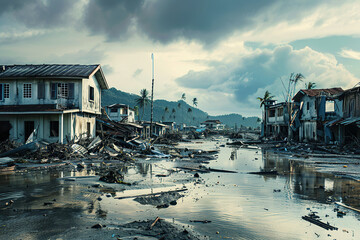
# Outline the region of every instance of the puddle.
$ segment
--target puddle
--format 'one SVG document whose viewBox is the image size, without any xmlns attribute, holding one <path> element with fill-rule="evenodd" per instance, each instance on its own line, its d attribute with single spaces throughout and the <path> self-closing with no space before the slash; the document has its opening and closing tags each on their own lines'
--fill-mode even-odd
<svg viewBox="0 0 360 240">
<path fill-rule="evenodd" d="M 127 188 L 117 184 L 116 186 L 105 184 L 103 188 L 92 188 L 89 179 L 95 182 L 97 177 L 87 178 L 86 176 L 95 175 L 95 171 L 40 171 L 19 173 L 8 175 L 0 175 L 0 205 L 12 198 L 19 208 L 42 209 L 70 206 L 82 209 L 79 213 L 86 221 L 90 219 L 121 224 L 139 220 L 154 219 L 158 216 L 169 220 L 192 226 L 194 230 L 213 239 L 227 238 L 232 239 L 356 239 L 360 238 L 359 224 L 360 214 L 340 207 L 347 214 L 341 218 L 336 215 L 334 201 L 339 201 L 356 208 L 360 209 L 360 182 L 335 176 L 331 173 L 336 170 L 331 166 L 314 164 L 314 160 L 299 161 L 288 156 L 283 156 L 270 152 L 262 152 L 261 149 L 220 147 L 225 141 L 202 141 L 198 143 L 181 143 L 178 147 L 192 149 L 219 150 L 218 159 L 210 160 L 206 167 L 236 171 L 238 173 L 199 173 L 200 178 L 195 178 L 193 173 L 174 172 L 168 171 L 177 167 L 181 163 L 169 159 L 142 161 L 136 164 L 121 169 L 126 181 L 137 184 Z M 121 197 L 148 194 L 183 188 L 189 189 L 176 195 L 165 197 L 177 203 L 163 208 L 157 207 L 164 199 L 116 199 Z M 311 211 L 316 211 L 323 221 L 339 228 L 339 231 L 328 231 L 301 219 Z M 254 175 L 247 172 L 266 171 L 276 170 L 280 175 Z M 75 182 L 58 180 L 58 178 L 75 177 Z M 44 202 L 51 201 L 55 198 L 54 206 L 44 206 Z M 66 215 L 58 215 L 59 221 L 68 219 L 61 219 Z M 212 221 L 208 223 L 197 222 L 202 220 Z M 355 165 L 352 171 L 358 171 Z M 101 201 L 95 200 L 101 195 Z"/>
</svg>

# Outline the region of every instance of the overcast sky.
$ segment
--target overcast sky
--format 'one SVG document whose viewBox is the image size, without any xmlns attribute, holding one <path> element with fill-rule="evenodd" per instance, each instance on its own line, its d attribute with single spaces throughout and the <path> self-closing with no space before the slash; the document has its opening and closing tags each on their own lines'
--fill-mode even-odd
<svg viewBox="0 0 360 240">
<path fill-rule="evenodd" d="M 151 52 L 155 57 L 155 99 L 178 101 L 184 92 L 189 103 L 195 96 L 198 100 L 198 107 L 212 115 L 232 113 L 238 113 L 247 116 L 260 116 L 259 102 L 256 97 L 264 95 L 265 90 L 269 90 L 278 101 L 283 101 L 285 92 L 282 81 L 286 83 L 291 72 L 300 72 L 306 77 L 305 82 L 300 82 L 298 88 L 303 88 L 306 82 L 315 82 L 319 88 L 341 87 L 345 89 L 352 87 L 360 81 L 360 1 L 316 0 L 256 0 L 96 0 L 82 1 L 68 0 L 0 0 L 0 64 L 72 63 L 87 64 L 101 63 L 110 87 L 138 94 L 142 88 L 151 89 Z"/>
</svg>

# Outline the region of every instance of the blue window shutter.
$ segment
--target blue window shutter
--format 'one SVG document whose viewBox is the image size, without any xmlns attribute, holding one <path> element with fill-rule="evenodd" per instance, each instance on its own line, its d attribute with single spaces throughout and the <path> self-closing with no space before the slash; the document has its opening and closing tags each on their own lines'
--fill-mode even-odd
<svg viewBox="0 0 360 240">
<path fill-rule="evenodd" d="M 4 100 L 3 99 L 3 84 L 0 84 L 0 101 Z"/>
<path fill-rule="evenodd" d="M 57 99 L 57 83 L 51 83 L 51 99 Z"/>
</svg>

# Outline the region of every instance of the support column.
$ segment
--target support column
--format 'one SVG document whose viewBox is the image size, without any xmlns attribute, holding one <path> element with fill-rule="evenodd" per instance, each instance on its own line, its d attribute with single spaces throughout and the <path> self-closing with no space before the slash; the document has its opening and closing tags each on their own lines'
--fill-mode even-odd
<svg viewBox="0 0 360 240">
<path fill-rule="evenodd" d="M 62 145 L 64 137 L 64 132 L 63 119 L 64 121 L 63 117 L 63 113 L 59 115 L 59 144 L 60 142 Z"/>
</svg>

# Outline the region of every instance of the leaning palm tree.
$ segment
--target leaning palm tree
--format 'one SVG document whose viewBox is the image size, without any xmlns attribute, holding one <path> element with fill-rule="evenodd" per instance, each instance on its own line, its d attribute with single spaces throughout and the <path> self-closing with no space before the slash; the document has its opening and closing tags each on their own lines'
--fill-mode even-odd
<svg viewBox="0 0 360 240">
<path fill-rule="evenodd" d="M 312 82 L 308 82 L 310 83 L 305 83 L 305 88 L 308 89 L 312 89 L 316 88 L 316 83 Z"/>
<path fill-rule="evenodd" d="M 136 100 L 136 104 L 141 108 L 142 108 L 142 118 L 143 120 L 146 105 L 150 103 L 149 95 L 149 91 L 148 93 L 147 89 L 143 89 L 140 91 L 140 95 Z"/>
<path fill-rule="evenodd" d="M 180 99 L 185 101 L 186 100 L 186 96 L 184 92 L 181 97 L 182 98 Z"/>
<path fill-rule="evenodd" d="M 198 102 L 197 98 L 193 98 L 192 102 L 194 107 L 197 106 Z"/>
</svg>

